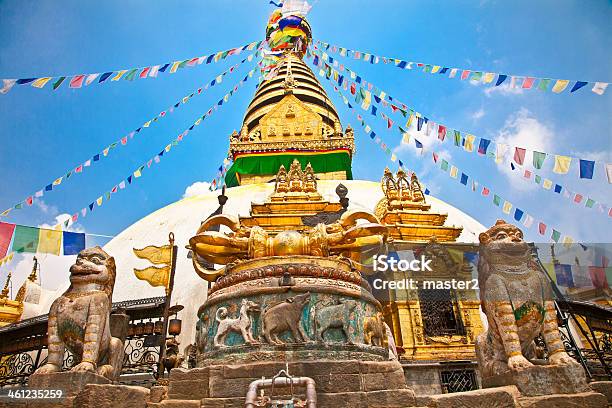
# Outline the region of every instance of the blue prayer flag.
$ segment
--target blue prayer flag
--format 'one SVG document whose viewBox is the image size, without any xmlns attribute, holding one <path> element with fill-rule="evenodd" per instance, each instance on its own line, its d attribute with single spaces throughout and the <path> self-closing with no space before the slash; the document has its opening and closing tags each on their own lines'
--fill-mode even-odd
<svg viewBox="0 0 612 408">
<path fill-rule="evenodd" d="M 520 221 L 524 213 L 523 211 L 518 208 L 515 208 L 514 218 L 516 221 Z"/>
<path fill-rule="evenodd" d="M 376 136 L 375 132 L 373 131 L 371 131 L 370 134 L 371 139 L 374 139 Z"/>
<path fill-rule="evenodd" d="M 424 192 L 425 195 L 429 195 L 430 193 L 430 191 L 427 187 Z"/>
<path fill-rule="evenodd" d="M 96 154 L 93 158 L 94 163 L 95 162 L 100 160 L 100 154 Z"/>
<path fill-rule="evenodd" d="M 464 173 L 462 173 L 461 176 L 461 181 L 460 179 L 461 184 L 466 185 L 467 185 L 468 177 L 469 176 Z"/>
<path fill-rule="evenodd" d="M 376 107 L 372 105 L 371 108 L 371 114 L 375 116 L 376 116 L 377 112 L 377 108 Z"/>
<path fill-rule="evenodd" d="M 113 73 L 114 72 L 106 72 L 101 75 L 98 82 L 101 83 L 102 83 L 108 79 Z"/>
<path fill-rule="evenodd" d="M 489 145 L 491 141 L 487 139 L 481 138 L 479 143 L 478 152 L 479 154 L 484 155 L 488 152 L 487 151 Z"/>
<path fill-rule="evenodd" d="M 398 160 L 400 167 L 403 167 L 403 162 L 400 160 Z"/>
<path fill-rule="evenodd" d="M 593 178 L 594 168 L 594 166 L 595 162 L 593 161 L 580 159 L 580 178 L 591 179 Z"/>
<path fill-rule="evenodd" d="M 397 66 L 400 68 L 405 69 L 407 65 L 407 62 L 405 61 L 400 61 L 400 62 Z"/>
<path fill-rule="evenodd" d="M 554 191 L 556 193 L 561 193 L 562 190 L 562 186 L 561 186 L 557 184 L 555 184 Z"/>
<path fill-rule="evenodd" d="M 417 130 L 420 131 L 421 131 L 422 127 L 424 122 L 423 123 L 423 118 L 421 117 L 417 117 Z"/>
<path fill-rule="evenodd" d="M 571 93 L 576 91 L 580 89 L 586 85 L 588 84 L 588 82 L 582 81 L 576 81 L 576 82 L 572 88 L 570 92 Z"/>
<path fill-rule="evenodd" d="M 161 72 L 165 72 L 165 71 L 170 65 L 170 63 L 168 63 L 164 65 L 157 71 Z"/>
<path fill-rule="evenodd" d="M 85 233 L 77 233 L 73 232 L 63 231 L 63 249 L 64 255 L 76 255 L 85 248 Z"/>
<path fill-rule="evenodd" d="M 498 77 L 497 81 L 495 85 L 495 86 L 499 86 L 500 85 L 507 79 L 507 75 L 503 74 L 499 74 Z"/>
<path fill-rule="evenodd" d="M 415 142 L 416 148 L 423 148 L 423 144 L 415 138 Z"/>
<path fill-rule="evenodd" d="M 45 187 L 45 191 L 52 191 L 53 186 L 51 185 L 53 184 L 50 184 Z"/>
</svg>

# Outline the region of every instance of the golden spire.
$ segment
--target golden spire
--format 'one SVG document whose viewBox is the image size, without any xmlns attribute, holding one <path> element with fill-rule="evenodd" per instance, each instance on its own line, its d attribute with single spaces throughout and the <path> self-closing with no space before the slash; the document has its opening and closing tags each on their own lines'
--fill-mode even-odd
<svg viewBox="0 0 612 408">
<path fill-rule="evenodd" d="M 35 255 L 33 258 L 34 263 L 31 273 L 28 278 L 31 282 L 35 282 L 37 278 L 38 261 Z"/>
<path fill-rule="evenodd" d="M 0 294 L 0 299 L 8 299 L 9 291 L 9 285 L 11 278 L 12 273 L 10 271 L 7 276 L 7 280 L 6 281 L 3 289 L 1 293 Z"/>
</svg>

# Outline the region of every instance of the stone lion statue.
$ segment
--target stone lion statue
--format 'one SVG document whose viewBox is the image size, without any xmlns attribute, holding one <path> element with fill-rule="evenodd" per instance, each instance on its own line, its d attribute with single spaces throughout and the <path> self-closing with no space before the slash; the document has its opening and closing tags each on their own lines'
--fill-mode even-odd
<svg viewBox="0 0 612 408">
<path fill-rule="evenodd" d="M 499 219 L 495 225 L 479 236 L 480 245 L 478 271 L 482 308 L 487 317 L 488 330 L 476 339 L 476 350 L 483 379 L 512 371 L 521 370 L 533 366 L 531 361 L 536 357 L 534 339 L 541 334 L 548 349 L 549 363 L 553 365 L 568 365 L 579 364 L 566 353 L 560 336 L 552 290 L 549 283 L 532 258 L 531 248 L 523 239 L 522 230 Z"/>
<path fill-rule="evenodd" d="M 48 317 L 48 362 L 37 370 L 35 374 L 45 374 L 61 371 L 65 347 L 73 354 L 76 364 L 71 371 L 83 372 L 87 371 L 94 372 L 113 381 L 117 379 L 120 373 L 123 359 L 123 341 L 111 335 L 109 324 L 116 270 L 114 258 L 99 247 L 85 249 L 78 254 L 75 264 L 70 267 L 70 286 L 64 294 L 55 300 L 51 306 Z"/>
</svg>

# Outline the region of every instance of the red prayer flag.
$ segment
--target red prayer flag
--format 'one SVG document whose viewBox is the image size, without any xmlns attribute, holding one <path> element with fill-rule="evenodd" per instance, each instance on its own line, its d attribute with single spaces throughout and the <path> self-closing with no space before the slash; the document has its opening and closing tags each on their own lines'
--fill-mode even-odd
<svg viewBox="0 0 612 408">
<path fill-rule="evenodd" d="M 470 70 L 463 70 L 461 76 L 461 80 L 464 80 L 468 78 L 470 73 Z"/>
<path fill-rule="evenodd" d="M 7 254 L 15 228 L 15 224 L 0 222 L 0 258 L 4 258 Z"/>
<path fill-rule="evenodd" d="M 590 277 L 594 287 L 599 288 L 608 288 L 609 285 L 606 276 L 605 271 L 605 267 L 588 266 L 588 269 Z"/>
<path fill-rule="evenodd" d="M 114 186 L 111 191 L 111 193 L 116 193 L 118 190 L 118 186 Z"/>
<path fill-rule="evenodd" d="M 488 196 L 490 192 L 490 191 L 487 187 L 483 187 L 482 194 L 484 196 Z"/>
<path fill-rule="evenodd" d="M 147 68 L 144 68 L 141 72 L 139 76 L 141 78 L 146 78 L 150 70 L 150 67 L 145 67 Z"/>
<path fill-rule="evenodd" d="M 355 95 L 356 92 L 356 88 L 355 83 L 351 83 L 350 90 L 351 94 Z"/>
<path fill-rule="evenodd" d="M 387 118 L 387 128 L 390 129 L 392 127 L 393 123 L 393 121 L 389 118 Z"/>
<path fill-rule="evenodd" d="M 539 233 L 542 235 L 544 235 L 546 231 L 547 227 L 545 223 L 540 222 L 538 228 Z"/>
<path fill-rule="evenodd" d="M 33 197 L 31 196 L 27 198 L 26 201 L 27 205 L 31 206 L 33 203 Z"/>
<path fill-rule="evenodd" d="M 525 170 L 524 173 L 524 177 L 528 179 L 531 178 L 531 174 L 532 174 L 529 170 Z"/>
<path fill-rule="evenodd" d="M 196 58 L 191 59 L 187 64 L 187 66 L 192 66 L 196 65 L 196 64 L 198 60 L 197 56 Z M 232 55 L 230 54 L 228 53 L 228 55 Z"/>
<path fill-rule="evenodd" d="M 443 141 L 446 135 L 446 127 L 442 125 L 439 125 L 438 130 L 438 138 L 442 141 Z"/>
<path fill-rule="evenodd" d="M 522 165 L 523 165 L 525 157 L 526 151 L 524 148 L 515 147 L 514 160 L 517 164 Z"/>
<path fill-rule="evenodd" d="M 434 152 L 432 152 L 433 159 L 434 163 L 437 163 L 438 161 L 438 154 Z"/>
<path fill-rule="evenodd" d="M 574 202 L 579 203 L 582 201 L 583 197 L 581 194 L 576 194 L 574 198 Z"/>
<path fill-rule="evenodd" d="M 526 77 L 523 82 L 522 87 L 524 89 L 531 89 L 535 80 L 535 78 L 531 77 Z"/>
<path fill-rule="evenodd" d="M 75 167 L 75 173 L 81 173 L 83 169 L 83 165 L 79 165 L 76 169 Z"/>
<path fill-rule="evenodd" d="M 122 145 L 126 145 L 127 143 L 127 136 L 126 136 L 121 139 L 121 143 Z"/>
<path fill-rule="evenodd" d="M 76 75 L 70 80 L 69 87 L 72 88 L 80 88 L 82 87 L 85 76 L 86 75 Z"/>
<path fill-rule="evenodd" d="M 72 222 L 76 222 L 78 218 L 78 213 L 76 213 L 72 216 L 71 220 L 72 218 Z"/>
</svg>

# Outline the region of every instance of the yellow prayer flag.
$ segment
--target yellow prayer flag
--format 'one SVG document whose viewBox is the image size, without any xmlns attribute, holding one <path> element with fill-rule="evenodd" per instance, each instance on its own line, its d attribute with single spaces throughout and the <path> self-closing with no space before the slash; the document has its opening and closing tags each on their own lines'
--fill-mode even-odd
<svg viewBox="0 0 612 408">
<path fill-rule="evenodd" d="M 217 63 L 223 54 L 223 52 L 219 52 L 215 55 L 214 59 L 215 63 L 216 61 Z"/>
<path fill-rule="evenodd" d="M 506 201 L 505 201 L 502 209 L 505 214 L 509 214 L 512 207 L 512 204 L 510 202 Z"/>
<path fill-rule="evenodd" d="M 178 67 L 181 62 L 182 61 L 177 61 L 173 62 L 172 66 L 169 72 L 171 73 L 175 73 L 177 71 Z"/>
<path fill-rule="evenodd" d="M 557 80 L 555 84 L 552 89 L 552 92 L 559 93 L 563 92 L 569 83 L 571 81 L 567 80 Z"/>
<path fill-rule="evenodd" d="M 556 284 L 557 282 L 556 275 L 553 263 L 545 263 L 543 264 L 546 271 L 549 276 L 554 282 Z"/>
<path fill-rule="evenodd" d="M 53 230 L 45 229 L 40 229 L 38 243 L 37 252 L 42 253 L 47 253 L 56 255 L 60 255 L 61 242 L 62 236 L 62 231 Z"/>
<path fill-rule="evenodd" d="M 202 119 L 200 118 L 198 118 L 195 123 L 196 127 L 197 126 L 201 123 Z"/>
<path fill-rule="evenodd" d="M 473 152 L 474 148 L 474 144 L 475 136 L 473 135 L 468 134 L 465 138 L 465 142 L 464 149 L 469 152 Z"/>
<path fill-rule="evenodd" d="M 42 78 L 39 78 L 32 82 L 32 86 L 38 88 L 43 88 L 46 84 L 48 82 L 53 78 L 50 77 L 46 77 Z"/>
<path fill-rule="evenodd" d="M 168 287 L 169 280 L 170 274 L 170 266 L 160 267 L 151 266 L 143 269 L 138 269 L 134 268 L 135 275 L 138 279 L 143 280 L 147 282 L 152 286 L 161 286 Z"/>
<path fill-rule="evenodd" d="M 572 157 L 555 155 L 555 162 L 553 172 L 559 174 L 566 174 L 568 173 Z"/>
<path fill-rule="evenodd" d="M 563 240 L 563 245 L 567 247 L 570 247 L 573 242 L 574 242 L 572 237 L 568 236 L 565 236 Z"/>
<path fill-rule="evenodd" d="M 103 197 L 101 195 L 96 201 L 97 205 L 100 206 L 101 206 L 103 201 Z"/>
<path fill-rule="evenodd" d="M 414 115 L 411 113 L 409 116 L 407 121 L 405 125 L 407 129 L 408 128 L 410 127 L 413 120 Z"/>
<path fill-rule="evenodd" d="M 391 161 L 394 162 L 397 160 L 397 156 L 393 153 L 391 156 Z"/>
<path fill-rule="evenodd" d="M 545 189 L 550 190 L 552 186 L 552 181 L 548 179 L 544 179 L 542 186 Z"/>
<path fill-rule="evenodd" d="M 154 246 L 148 246 L 144 248 L 140 249 L 133 248 L 133 251 L 137 257 L 147 260 L 154 264 L 170 264 L 172 259 L 172 249 L 173 249 L 171 245 L 165 245 L 160 247 Z"/>
<path fill-rule="evenodd" d="M 458 170 L 458 168 L 453 165 L 450 170 L 450 176 L 454 178 L 457 178 Z"/>
<path fill-rule="evenodd" d="M 404 132 L 406 133 L 403 133 L 402 143 L 405 144 L 409 144 L 410 140 L 410 134 L 408 132 Z"/>
<path fill-rule="evenodd" d="M 142 127 L 147 128 L 150 126 L 151 121 L 149 121 L 145 122 L 142 126 Z"/>
<path fill-rule="evenodd" d="M 215 78 L 216 82 L 217 83 L 221 83 L 223 79 L 223 75 L 221 75 L 223 74 L 219 75 Z"/>
<path fill-rule="evenodd" d="M 383 91 L 381 91 L 379 95 L 378 95 L 380 99 L 385 99 L 386 95 L 387 94 Z"/>
<path fill-rule="evenodd" d="M 141 176 L 142 174 L 140 169 L 137 169 L 133 174 L 135 178 L 137 178 Z"/>
<path fill-rule="evenodd" d="M 436 65 L 432 67 L 431 73 L 434 74 L 432 73 L 436 73 L 440 70 L 441 66 L 438 66 Z"/>
<path fill-rule="evenodd" d="M 122 71 L 118 71 L 116 75 L 110 80 L 112 81 L 116 81 L 120 80 L 123 75 L 128 71 L 126 70 L 120 70 Z"/>
<path fill-rule="evenodd" d="M 59 183 L 60 185 L 62 181 L 62 177 L 61 177 L 57 179 L 52 183 L 55 186 L 59 185 Z"/>
<path fill-rule="evenodd" d="M 103 150 L 103 155 L 106 156 L 107 156 L 110 150 L 110 149 L 108 146 L 107 148 Z"/>
<path fill-rule="evenodd" d="M 494 80 L 495 76 L 495 73 L 491 72 L 487 72 L 489 73 L 485 73 L 484 76 L 483 82 L 486 83 L 490 83 Z"/>
</svg>

